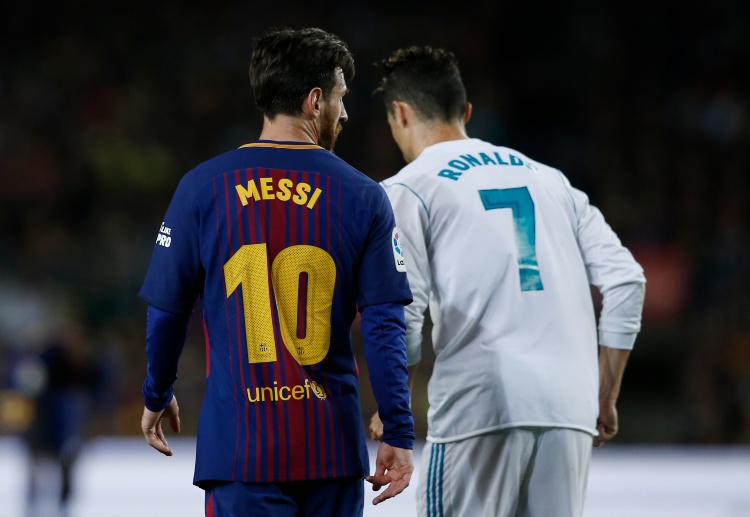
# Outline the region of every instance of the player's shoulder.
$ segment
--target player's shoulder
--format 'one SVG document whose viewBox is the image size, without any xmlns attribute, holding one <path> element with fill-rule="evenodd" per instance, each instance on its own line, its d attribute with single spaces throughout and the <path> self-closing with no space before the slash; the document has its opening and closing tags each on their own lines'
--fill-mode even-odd
<svg viewBox="0 0 750 517">
<path fill-rule="evenodd" d="M 239 162 L 240 153 L 240 149 L 232 149 L 216 155 L 200 163 L 183 175 L 181 182 L 193 185 L 204 183 L 211 180 L 215 176 L 221 173 L 233 170 Z"/>
<path fill-rule="evenodd" d="M 321 172 L 326 172 L 335 173 L 339 181 L 346 184 L 350 184 L 354 186 L 361 186 L 368 187 L 377 186 L 377 182 L 359 170 L 337 155 L 330 151 L 322 150 L 322 153 L 317 153 L 315 157 L 322 165 Z"/>
<path fill-rule="evenodd" d="M 512 167 L 520 167 L 522 171 L 524 168 L 536 172 L 551 172 L 556 174 L 560 172 L 558 169 L 532 158 L 518 149 L 502 145 L 490 143 L 479 139 L 471 139 L 476 142 L 475 146 L 476 151 L 482 156 L 482 159 L 491 162 L 495 162 L 499 165 L 508 165 Z M 472 156 L 470 152 L 467 156 Z"/>
<path fill-rule="evenodd" d="M 378 200 L 384 197 L 383 190 L 379 183 L 340 157 L 329 151 L 325 151 L 316 156 L 320 166 L 318 168 L 319 172 L 329 175 L 346 187 L 353 193 L 358 193 L 359 195 Z"/>
<path fill-rule="evenodd" d="M 440 142 L 427 147 L 422 152 L 415 160 L 405 166 L 392 178 L 401 180 L 417 178 L 423 176 L 435 176 L 436 171 L 453 168 L 459 170 L 466 170 L 477 165 L 508 165 L 517 166 L 526 165 L 527 168 L 553 170 L 553 168 L 533 159 L 516 149 L 491 143 L 477 138 L 468 138 Z"/>
</svg>

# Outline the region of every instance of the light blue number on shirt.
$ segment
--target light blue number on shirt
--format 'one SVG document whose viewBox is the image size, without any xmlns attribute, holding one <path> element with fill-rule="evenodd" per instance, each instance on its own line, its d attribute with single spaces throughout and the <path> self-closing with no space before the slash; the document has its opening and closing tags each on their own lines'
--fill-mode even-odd
<svg viewBox="0 0 750 517">
<path fill-rule="evenodd" d="M 521 287 L 521 291 L 534 291 L 543 290 L 543 286 L 536 257 L 536 250 L 535 246 L 536 236 L 534 203 L 526 186 L 517 188 L 481 190 L 479 192 L 485 210 L 490 210 L 508 208 L 512 210 L 515 238 L 518 251 L 518 263 Z"/>
</svg>

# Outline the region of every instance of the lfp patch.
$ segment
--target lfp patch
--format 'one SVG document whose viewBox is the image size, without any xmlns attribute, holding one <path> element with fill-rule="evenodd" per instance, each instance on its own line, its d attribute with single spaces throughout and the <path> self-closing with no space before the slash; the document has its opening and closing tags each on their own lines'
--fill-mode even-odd
<svg viewBox="0 0 750 517">
<path fill-rule="evenodd" d="M 394 228 L 392 234 L 392 244 L 395 262 L 396 270 L 400 272 L 406 272 L 406 269 L 402 244 L 397 228 Z"/>
</svg>

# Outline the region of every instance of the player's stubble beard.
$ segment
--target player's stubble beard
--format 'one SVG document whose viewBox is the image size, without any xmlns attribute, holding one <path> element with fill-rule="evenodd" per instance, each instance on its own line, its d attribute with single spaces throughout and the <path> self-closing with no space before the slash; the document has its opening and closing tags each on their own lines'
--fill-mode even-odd
<svg viewBox="0 0 750 517">
<path fill-rule="evenodd" d="M 331 152 L 333 151 L 336 140 L 343 127 L 341 123 L 338 120 L 332 109 L 325 109 L 322 114 L 320 133 L 318 141 L 318 145 Z"/>
</svg>

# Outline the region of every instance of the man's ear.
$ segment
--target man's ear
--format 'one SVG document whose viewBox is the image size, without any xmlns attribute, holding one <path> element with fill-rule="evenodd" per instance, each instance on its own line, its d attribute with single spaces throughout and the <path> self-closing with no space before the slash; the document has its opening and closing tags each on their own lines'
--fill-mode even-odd
<svg viewBox="0 0 750 517">
<path fill-rule="evenodd" d="M 470 102 L 466 102 L 464 111 L 463 120 L 464 125 L 467 124 L 471 117 L 473 108 L 471 103 Z"/>
<path fill-rule="evenodd" d="M 314 87 L 308 94 L 303 102 L 302 111 L 303 114 L 308 116 L 313 119 L 317 119 L 320 114 L 322 98 L 323 98 L 322 89 L 318 87 Z"/>
<path fill-rule="evenodd" d="M 402 101 L 392 101 L 393 117 L 396 123 L 399 127 L 406 128 L 412 123 L 414 115 L 414 111 L 410 105 Z"/>
</svg>

